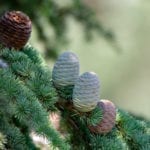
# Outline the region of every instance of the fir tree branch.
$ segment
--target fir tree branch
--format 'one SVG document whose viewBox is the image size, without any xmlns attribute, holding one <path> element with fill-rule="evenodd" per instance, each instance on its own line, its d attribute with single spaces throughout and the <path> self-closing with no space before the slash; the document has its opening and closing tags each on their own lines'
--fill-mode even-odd
<svg viewBox="0 0 150 150">
<path fill-rule="evenodd" d="M 0 91 L 2 90 L 6 92 L 7 96 L 11 99 L 12 98 L 14 99 L 14 103 L 17 103 L 18 106 L 15 113 L 15 117 L 19 119 L 20 121 L 22 120 L 26 120 L 26 122 L 29 128 L 34 129 L 38 132 L 38 133 L 43 134 L 55 145 L 53 146 L 59 147 L 63 149 L 68 149 L 67 146 L 68 145 L 64 143 L 60 137 L 57 132 L 48 125 L 49 124 L 47 116 L 48 116 L 46 112 L 43 109 L 41 105 L 38 101 L 33 93 L 26 87 L 25 87 L 19 79 L 16 79 L 16 76 L 12 74 L 10 70 L 8 69 L 4 69 L 6 70 L 0 70 L 0 77 L 1 75 L 0 82 Z"/>
<path fill-rule="evenodd" d="M 20 53 L 15 51 L 6 50 L 6 49 L 2 52 L 1 56 L 5 59 L 10 63 L 10 68 L 24 83 L 29 88 L 34 92 L 41 103 L 47 110 L 55 110 L 54 104 L 55 104 L 57 100 L 58 100 L 56 91 L 52 84 L 51 79 L 51 73 L 47 68 L 43 66 L 43 62 L 39 55 L 30 47 L 28 46 L 29 47 L 25 47 L 23 52 L 26 52 L 26 54 L 25 54 L 21 52 Z"/>
<path fill-rule="evenodd" d="M 89 129 L 89 125 L 97 125 L 101 120 L 103 118 L 101 109 L 96 108 L 92 111 L 87 113 L 77 111 L 73 106 L 72 97 L 72 88 L 64 87 L 62 88 L 61 93 L 65 95 L 64 98 L 71 97 L 69 102 L 61 97 L 58 102 L 56 90 L 53 86 L 51 79 L 51 73 L 48 68 L 45 67 L 42 60 L 32 47 L 28 46 L 23 48 L 21 52 L 16 51 L 7 49 L 0 50 L 0 57 L 7 61 L 9 67 L 5 68 L 0 68 L 0 132 L 6 136 L 7 140 L 6 148 L 14 149 L 18 149 L 20 150 L 24 148 L 31 149 L 36 149 L 30 138 L 29 133 L 33 130 L 37 133 L 46 137 L 50 141 L 50 145 L 61 150 L 67 150 L 72 148 L 74 150 L 95 150 L 99 149 L 104 150 L 150 150 L 150 123 L 145 121 L 140 120 L 123 111 L 118 108 L 117 115 L 116 124 L 112 131 L 106 134 L 92 133 Z M 48 114 L 46 109 L 53 111 L 57 109 L 61 111 L 64 122 L 67 127 L 67 131 L 69 134 L 65 137 L 69 138 L 67 142 L 62 139 L 60 134 L 53 129 L 50 124 L 48 120 Z M 5 146 L 3 140 L 0 140 L 0 145 Z"/>
<path fill-rule="evenodd" d="M 146 148 L 150 149 L 150 134 L 149 129 L 150 131 L 150 126 L 146 122 L 138 120 L 127 113 L 121 110 L 118 110 L 117 127 L 120 133 L 125 140 L 128 144 L 130 148 L 131 149 L 140 150 L 144 148 L 144 146 L 146 150 L 148 149 Z"/>
</svg>

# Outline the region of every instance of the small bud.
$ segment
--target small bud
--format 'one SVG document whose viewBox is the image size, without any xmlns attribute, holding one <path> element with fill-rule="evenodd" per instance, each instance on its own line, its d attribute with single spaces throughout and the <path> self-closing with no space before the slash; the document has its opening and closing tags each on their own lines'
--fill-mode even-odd
<svg viewBox="0 0 150 150">
<path fill-rule="evenodd" d="M 10 48 L 20 49 L 21 48 L 26 44 L 30 36 L 32 28 L 32 24 L 31 21 L 27 15 L 22 12 L 18 11 L 9 11 L 11 12 L 6 12 L 0 19 L 0 43 L 4 46 Z"/>
<path fill-rule="evenodd" d="M 115 106 L 111 101 L 107 100 L 100 100 L 97 105 L 101 110 L 102 108 L 103 113 L 103 117 L 99 124 L 98 124 L 94 126 L 89 126 L 90 131 L 94 133 L 98 133 L 100 134 L 107 133 L 111 131 L 115 124 L 116 114 L 116 110 Z"/>
<path fill-rule="evenodd" d="M 0 68 L 7 68 L 8 66 L 9 65 L 5 62 L 3 61 L 5 60 L 0 59 Z"/>
<path fill-rule="evenodd" d="M 96 107 L 98 100 L 99 102 L 100 83 L 97 74 L 96 74 L 93 72 L 86 72 L 80 76 L 77 81 L 76 80 L 75 86 L 73 90 L 73 103 L 75 108 L 81 112 L 88 112 L 92 110 Z"/>
</svg>

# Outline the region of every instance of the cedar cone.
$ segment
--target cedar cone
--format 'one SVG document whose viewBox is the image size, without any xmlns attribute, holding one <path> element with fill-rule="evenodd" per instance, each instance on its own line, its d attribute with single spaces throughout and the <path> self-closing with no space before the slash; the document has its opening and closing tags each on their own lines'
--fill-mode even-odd
<svg viewBox="0 0 150 150">
<path fill-rule="evenodd" d="M 77 79 L 79 75 L 79 62 L 78 58 L 74 53 L 70 52 L 64 52 L 64 53 L 60 55 L 55 64 L 52 72 L 52 78 L 54 83 L 57 88 L 62 87 L 73 85 L 75 84 L 75 82 Z"/>
<path fill-rule="evenodd" d="M 7 12 L 2 15 L 0 19 L 0 43 L 4 46 L 9 47 L 7 48 L 12 48 L 19 49 L 23 47 L 27 42 L 30 36 L 32 28 L 32 24 L 30 19 L 27 15 L 22 12 L 18 11 L 9 11 L 11 12 Z"/>
<path fill-rule="evenodd" d="M 98 124 L 94 126 L 89 126 L 90 131 L 94 133 L 107 133 L 111 131 L 115 124 L 116 112 L 115 106 L 111 101 L 107 100 L 100 100 L 97 105 L 99 108 L 103 110 L 103 117 L 99 124 Z"/>
<path fill-rule="evenodd" d="M 85 72 L 79 77 L 75 83 L 75 85 L 73 91 L 73 104 L 75 108 L 81 112 L 88 112 L 92 110 L 96 107 L 97 103 L 98 102 L 100 98 L 99 96 L 100 88 L 100 84 L 99 79 L 96 73 L 92 72 Z"/>
</svg>

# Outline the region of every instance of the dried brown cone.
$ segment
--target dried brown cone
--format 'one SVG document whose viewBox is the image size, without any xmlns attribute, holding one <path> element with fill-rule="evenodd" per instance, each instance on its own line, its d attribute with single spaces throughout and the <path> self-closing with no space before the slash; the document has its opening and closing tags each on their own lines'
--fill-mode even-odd
<svg viewBox="0 0 150 150">
<path fill-rule="evenodd" d="M 99 124 L 98 124 L 94 126 L 89 126 L 90 131 L 94 133 L 102 134 L 107 133 L 111 131 L 115 124 L 116 114 L 116 110 L 115 106 L 111 101 L 107 100 L 100 100 L 97 105 L 99 108 L 103 110 L 103 117 Z"/>
<path fill-rule="evenodd" d="M 18 11 L 9 11 L 11 12 L 7 12 L 2 15 L 0 19 L 0 43 L 4 46 L 10 48 L 20 49 L 21 48 L 26 44 L 30 36 L 32 28 L 32 24 L 30 19 L 27 15 L 22 12 Z"/>
</svg>

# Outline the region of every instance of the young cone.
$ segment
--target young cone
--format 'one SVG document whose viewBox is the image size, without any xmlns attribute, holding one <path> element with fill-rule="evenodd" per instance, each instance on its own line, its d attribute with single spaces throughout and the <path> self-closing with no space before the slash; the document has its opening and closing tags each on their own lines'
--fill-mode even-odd
<svg viewBox="0 0 150 150">
<path fill-rule="evenodd" d="M 110 101 L 108 100 L 100 100 L 97 105 L 99 108 L 103 110 L 103 117 L 99 124 L 98 124 L 94 126 L 89 126 L 90 131 L 94 133 L 100 133 L 98 134 L 106 133 L 110 132 L 114 126 L 115 125 L 116 111 L 115 105 Z"/>
<path fill-rule="evenodd" d="M 78 58 L 74 53 L 70 52 L 65 52 L 61 55 L 60 55 L 55 64 L 52 73 L 52 77 L 54 85 L 57 90 L 58 93 L 60 97 L 65 99 L 66 100 L 71 100 L 72 98 L 72 93 L 75 82 L 77 79 L 79 75 L 79 62 Z"/>
<path fill-rule="evenodd" d="M 96 74 L 93 72 L 85 72 L 85 73 L 81 75 L 78 79 L 75 84 L 75 86 L 73 90 L 73 103 L 75 108 L 81 112 L 88 112 L 92 110 L 96 107 L 97 103 L 99 100 L 100 84 L 97 74 Z"/>
<path fill-rule="evenodd" d="M 55 64 L 53 69 L 52 76 L 53 81 L 56 87 L 60 87 L 65 86 L 74 85 L 79 75 L 79 61 L 77 57 L 74 53 L 70 52 L 65 52 L 61 55 L 60 55 Z"/>
<path fill-rule="evenodd" d="M 19 49 L 23 47 L 27 42 L 30 36 L 32 28 L 32 24 L 31 21 L 27 15 L 22 12 L 18 11 L 9 11 L 11 12 L 6 12 L 5 14 L 1 16 L 0 21 L 0 43 L 4 46 L 9 47 L 7 48 L 12 48 Z"/>
</svg>

